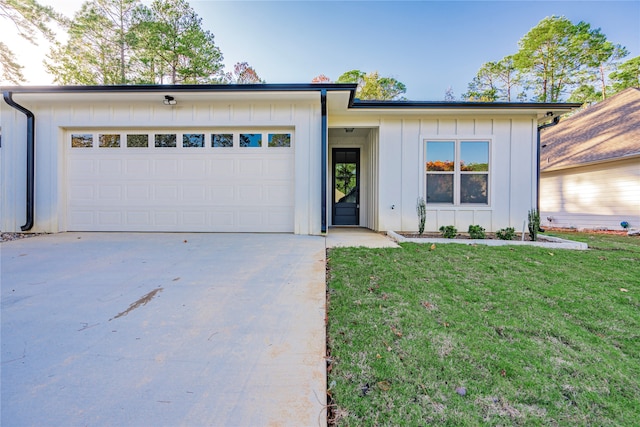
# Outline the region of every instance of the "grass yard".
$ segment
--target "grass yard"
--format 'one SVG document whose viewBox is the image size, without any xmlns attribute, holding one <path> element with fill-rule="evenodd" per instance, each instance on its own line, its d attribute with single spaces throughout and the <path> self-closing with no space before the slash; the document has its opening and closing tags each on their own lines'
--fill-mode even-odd
<svg viewBox="0 0 640 427">
<path fill-rule="evenodd" d="M 640 237 L 555 233 L 554 235 L 587 242 L 593 249 L 586 251 L 554 250 L 530 247 L 493 247 L 452 244 L 439 245 L 432 251 L 430 245 L 403 244 L 401 249 L 338 248 L 330 250 L 328 264 L 328 320 L 330 424 L 339 426 L 388 425 L 559 425 L 628 426 L 640 423 Z"/>
</svg>

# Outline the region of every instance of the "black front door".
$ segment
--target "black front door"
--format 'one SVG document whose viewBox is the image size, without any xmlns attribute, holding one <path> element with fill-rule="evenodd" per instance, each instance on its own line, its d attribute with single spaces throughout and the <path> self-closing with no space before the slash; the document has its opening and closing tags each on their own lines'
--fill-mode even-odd
<svg viewBox="0 0 640 427">
<path fill-rule="evenodd" d="M 360 179 L 359 175 L 360 155 L 360 148 L 334 148 L 332 154 L 333 163 L 332 170 L 332 225 L 359 225 L 359 195 Z"/>
</svg>

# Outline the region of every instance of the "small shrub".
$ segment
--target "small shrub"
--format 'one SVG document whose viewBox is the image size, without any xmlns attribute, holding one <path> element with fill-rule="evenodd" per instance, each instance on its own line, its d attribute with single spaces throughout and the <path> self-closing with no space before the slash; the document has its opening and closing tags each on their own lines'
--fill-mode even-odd
<svg viewBox="0 0 640 427">
<path fill-rule="evenodd" d="M 416 209 L 419 219 L 419 235 L 422 235 L 424 231 L 426 219 L 426 203 L 424 198 L 420 196 L 417 200 Z"/>
<path fill-rule="evenodd" d="M 456 237 L 457 233 L 457 231 L 456 227 L 452 225 L 447 225 L 449 226 L 441 226 L 439 230 L 444 238 L 447 238 L 451 239 Z"/>
<path fill-rule="evenodd" d="M 468 232 L 471 239 L 485 239 L 486 237 L 485 233 L 485 229 L 479 225 L 470 225 L 468 229 Z"/>
<path fill-rule="evenodd" d="M 528 219 L 529 225 L 528 223 L 529 234 L 532 241 L 536 241 L 537 239 L 538 232 L 540 229 L 540 219 L 539 212 L 535 209 L 531 209 L 528 214 Z"/>
<path fill-rule="evenodd" d="M 496 233 L 496 237 L 498 237 L 498 239 L 505 240 L 513 240 L 516 236 L 514 227 L 508 227 L 498 230 Z"/>
</svg>

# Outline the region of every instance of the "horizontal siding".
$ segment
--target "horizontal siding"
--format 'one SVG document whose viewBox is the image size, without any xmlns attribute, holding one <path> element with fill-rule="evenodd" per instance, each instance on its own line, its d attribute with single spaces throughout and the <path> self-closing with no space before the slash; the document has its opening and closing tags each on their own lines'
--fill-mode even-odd
<svg viewBox="0 0 640 427">
<path fill-rule="evenodd" d="M 621 229 L 620 222 L 627 221 L 633 227 L 640 227 L 640 159 L 629 159 L 616 162 L 611 162 L 585 167 L 542 173 L 541 180 L 541 219 L 543 224 L 548 226 L 569 227 L 589 229 L 601 228 L 608 229 Z"/>
</svg>

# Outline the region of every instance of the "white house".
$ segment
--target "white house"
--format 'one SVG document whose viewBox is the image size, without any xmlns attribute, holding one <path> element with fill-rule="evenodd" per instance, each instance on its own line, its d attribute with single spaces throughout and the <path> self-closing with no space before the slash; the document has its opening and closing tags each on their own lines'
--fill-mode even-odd
<svg viewBox="0 0 640 427">
<path fill-rule="evenodd" d="M 427 230 L 436 230 L 443 225 L 453 225 L 462 230 L 476 223 L 491 231 L 510 226 L 519 227 L 537 201 L 537 129 L 540 124 L 579 105 L 572 104 L 363 101 L 354 99 L 356 84 L 264 84 L 260 85 L 217 85 L 4 87 L 1 105 L 1 231 L 76 231 L 291 232 L 301 234 L 320 234 L 333 225 L 359 226 L 379 231 L 411 231 L 417 229 L 416 201 L 419 196 L 427 199 Z"/>
<path fill-rule="evenodd" d="M 621 223 L 625 222 L 632 228 L 640 228 L 640 88 L 629 88 L 606 100 L 585 109 L 541 133 L 542 148 L 541 155 L 541 221 L 545 226 L 570 227 L 581 229 L 605 229 L 622 230 Z"/>
</svg>

